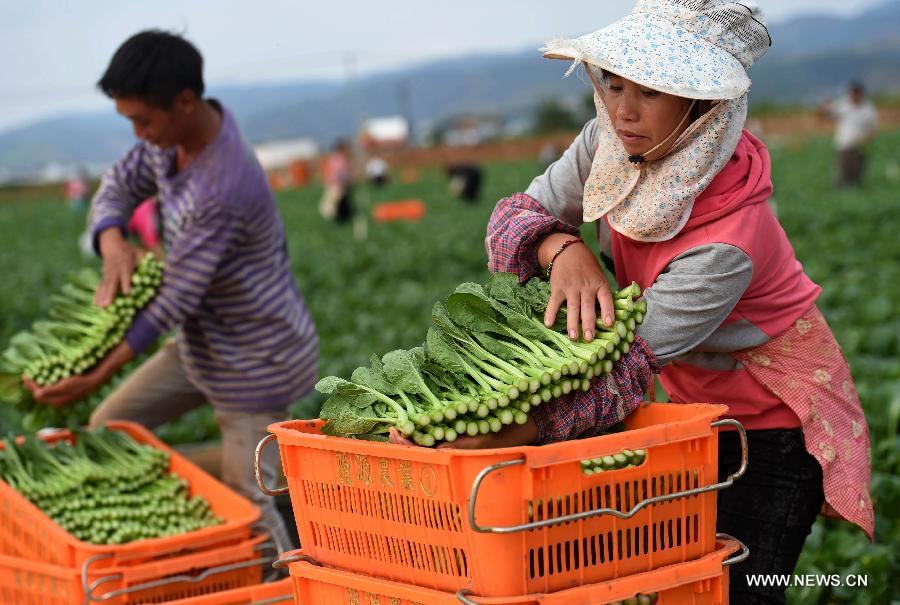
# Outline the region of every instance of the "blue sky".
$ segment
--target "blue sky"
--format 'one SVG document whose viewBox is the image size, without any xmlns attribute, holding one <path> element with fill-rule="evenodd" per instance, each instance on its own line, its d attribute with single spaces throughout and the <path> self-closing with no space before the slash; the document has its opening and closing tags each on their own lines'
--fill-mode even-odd
<svg viewBox="0 0 900 605">
<path fill-rule="evenodd" d="M 346 78 L 351 71 L 358 75 L 437 58 L 486 51 L 513 51 L 537 46 L 546 39 L 583 33 L 600 28 L 631 10 L 631 0 L 455 0 L 451 2 L 334 0 L 330 1 L 246 0 L 79 0 L 73 3 L 56 0 L 3 0 L 0 9 L 0 131 L 61 112 L 99 110 L 109 103 L 93 86 L 117 46 L 132 33 L 152 26 L 182 32 L 199 47 L 205 58 L 208 84 L 264 82 L 320 78 Z M 771 22 L 810 12 L 846 15 L 861 11 L 879 0 L 761 0 L 761 4 Z"/>
</svg>

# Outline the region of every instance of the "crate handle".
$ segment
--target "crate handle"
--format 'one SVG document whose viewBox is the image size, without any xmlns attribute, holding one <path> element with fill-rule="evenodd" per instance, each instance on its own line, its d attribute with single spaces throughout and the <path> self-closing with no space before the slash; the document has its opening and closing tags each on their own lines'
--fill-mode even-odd
<svg viewBox="0 0 900 605">
<path fill-rule="evenodd" d="M 292 594 L 278 597 L 274 597 L 270 599 L 266 599 L 261 601 L 255 601 L 247 605 L 271 605 L 277 603 L 290 602 L 294 603 L 294 598 Z"/>
<path fill-rule="evenodd" d="M 275 434 L 269 433 L 260 440 L 255 450 L 255 463 L 254 467 L 257 486 L 263 494 L 270 496 L 278 496 L 289 492 L 289 487 L 280 488 L 273 490 L 268 488 L 265 484 L 262 474 L 261 463 L 261 454 L 266 445 L 272 440 L 276 438 Z"/>
<path fill-rule="evenodd" d="M 616 509 L 602 507 L 591 510 L 518 525 L 501 527 L 481 526 L 476 522 L 475 512 L 479 491 L 482 483 L 489 474 L 507 467 L 523 464 L 527 461 L 523 458 L 496 463 L 486 467 L 480 471 L 474 480 L 470 496 L 468 511 L 469 524 L 474 531 L 481 533 L 507 534 L 531 530 L 607 514 L 622 519 L 630 519 L 642 509 L 650 505 L 723 489 L 731 486 L 735 480 L 743 476 L 748 465 L 748 446 L 746 433 L 743 427 L 738 421 L 731 419 L 724 419 L 712 422 L 711 427 L 732 426 L 738 430 L 741 444 L 741 463 L 739 469 L 733 473 L 724 481 L 709 485 L 644 499 L 627 512 L 622 512 Z"/>
<path fill-rule="evenodd" d="M 472 601 L 466 597 L 475 593 L 468 589 L 460 589 L 456 594 L 457 599 L 462 603 L 466 605 L 479 605 L 476 601 Z"/>
<path fill-rule="evenodd" d="M 719 540 L 728 540 L 737 543 L 740 547 L 740 552 L 726 559 L 722 563 L 723 566 L 731 566 L 729 565 L 740 563 L 746 560 L 750 554 L 749 548 L 740 540 L 726 533 L 721 532 L 716 534 L 716 538 Z"/>
<path fill-rule="evenodd" d="M 302 561 L 306 562 L 318 567 L 323 565 L 315 559 L 307 555 L 299 553 L 295 553 L 287 555 L 289 556 L 276 560 L 271 566 L 276 569 L 286 567 L 291 563 Z"/>
<path fill-rule="evenodd" d="M 103 576 L 88 585 L 88 572 L 90 565 L 101 559 L 111 557 L 112 553 L 106 553 L 89 558 L 82 567 L 81 577 L 83 590 L 85 594 L 84 605 L 90 605 L 90 603 L 108 601 L 122 595 L 160 587 L 179 582 L 198 583 L 214 575 L 270 563 L 276 560 L 276 557 L 261 557 L 251 560 L 208 568 L 199 574 L 193 575 L 181 574 L 130 586 L 126 588 L 108 592 L 95 596 L 94 591 L 101 585 L 108 582 L 122 579 L 123 574 L 119 573 Z M 259 551 L 275 547 L 270 541 L 257 546 L 255 550 Z"/>
</svg>

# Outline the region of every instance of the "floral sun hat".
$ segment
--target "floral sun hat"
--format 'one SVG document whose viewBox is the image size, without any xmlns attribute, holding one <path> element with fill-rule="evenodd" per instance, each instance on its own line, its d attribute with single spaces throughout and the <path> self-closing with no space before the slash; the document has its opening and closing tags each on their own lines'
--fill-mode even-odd
<svg viewBox="0 0 900 605">
<path fill-rule="evenodd" d="M 760 9 L 754 4 L 740 4 L 723 0 L 638 0 L 632 13 L 609 27 L 576 39 L 551 41 L 543 50 L 546 57 L 574 60 L 573 67 L 583 63 L 594 83 L 599 145 L 584 189 L 583 218 L 586 223 L 605 216 L 612 228 L 633 240 L 650 242 L 669 240 L 680 232 L 689 218 L 695 200 L 723 168 L 739 143 L 746 117 L 749 79 L 745 70 L 768 49 L 771 42 Z M 598 80 L 598 67 L 650 88 L 690 99 L 718 101 L 669 145 L 661 158 L 645 162 L 642 156 L 628 156 L 602 100 L 603 89 Z"/>
<path fill-rule="evenodd" d="M 722 0 L 638 0 L 631 13 L 608 27 L 574 39 L 557 39 L 549 42 L 542 50 L 546 58 L 570 59 L 578 63 L 584 62 L 609 71 L 653 89 L 691 99 L 722 100 L 740 97 L 749 90 L 750 82 L 746 70 L 768 50 L 771 42 L 761 10 L 754 2 L 739 3 Z"/>
</svg>

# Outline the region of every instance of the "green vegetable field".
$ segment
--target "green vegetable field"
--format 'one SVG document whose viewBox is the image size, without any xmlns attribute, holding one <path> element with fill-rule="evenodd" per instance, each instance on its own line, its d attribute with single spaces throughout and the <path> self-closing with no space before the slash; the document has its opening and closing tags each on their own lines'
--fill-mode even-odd
<svg viewBox="0 0 900 605">
<path fill-rule="evenodd" d="M 873 494 L 876 510 L 876 544 L 872 544 L 846 524 L 820 521 L 808 541 L 797 573 L 868 575 L 868 588 L 791 588 L 792 603 L 889 603 L 900 600 L 900 525 L 896 511 L 900 510 L 900 180 L 890 180 L 888 167 L 900 162 L 900 132 L 882 135 L 874 144 L 867 188 L 857 191 L 835 191 L 832 186 L 833 157 L 829 140 L 820 139 L 772 149 L 777 213 L 809 275 L 825 289 L 819 303 L 848 357 L 872 431 Z M 487 165 L 481 203 L 469 205 L 452 198 L 441 170 L 424 171 L 418 184 L 393 183 L 370 194 L 374 201 L 419 198 L 427 202 L 427 216 L 419 223 L 368 224 L 368 238 L 356 240 L 351 226 L 323 223 L 317 212 L 318 186 L 278 193 L 279 206 L 286 225 L 294 271 L 318 327 L 321 340 L 320 376 L 350 376 L 357 367 L 370 365 L 370 355 L 421 345 L 436 301 L 445 299 L 462 282 L 484 282 L 488 276 L 483 241 L 487 219 L 497 198 L 524 189 L 540 169 L 532 162 Z M 58 195 L 0 189 L 0 274 L 4 275 L 3 295 L 0 299 L 0 348 L 12 335 L 49 314 L 53 295 L 71 272 L 85 266 L 76 245 L 85 217 L 66 208 Z M 208 408 L 160 429 L 163 437 L 173 442 L 198 441 L 216 436 Z M 316 416 L 325 396 L 315 392 L 292 408 L 296 416 Z M 17 411 L 0 406 L 0 437 L 20 431 Z M 369 191 L 357 191 L 357 206 L 365 206 Z"/>
</svg>

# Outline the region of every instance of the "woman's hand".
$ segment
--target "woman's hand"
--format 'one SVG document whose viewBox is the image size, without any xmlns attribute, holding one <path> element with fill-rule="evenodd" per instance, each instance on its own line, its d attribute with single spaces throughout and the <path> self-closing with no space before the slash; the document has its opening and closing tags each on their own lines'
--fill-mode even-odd
<svg viewBox="0 0 900 605">
<path fill-rule="evenodd" d="M 411 446 L 416 445 L 415 443 L 401 434 L 399 430 L 392 426 L 389 430 L 389 439 L 390 443 L 401 445 L 409 445 Z"/>
<path fill-rule="evenodd" d="M 531 416 L 528 416 L 528 421 L 523 425 L 512 424 L 505 427 L 499 432 L 473 436 L 461 436 L 451 443 L 445 442 L 440 444 L 436 449 L 484 449 L 510 447 L 533 444 L 537 439 L 537 428 Z M 389 431 L 389 439 L 391 443 L 403 445 L 415 445 L 412 441 L 403 436 L 396 428 L 391 427 Z"/>
<path fill-rule="evenodd" d="M 596 329 L 596 303 L 600 304 L 602 324 L 610 327 L 613 325 L 614 309 L 611 289 L 596 257 L 587 245 L 579 242 L 568 246 L 554 261 L 550 279 L 551 293 L 544 320 L 548 327 L 555 323 L 557 314 L 563 303 L 566 303 L 567 319 L 567 330 L 571 340 L 578 340 L 580 326 L 585 341 L 593 340 Z M 545 268 L 563 243 L 574 238 L 571 234 L 554 233 L 546 237 L 541 243 L 538 249 L 538 259 L 541 266 Z"/>
<path fill-rule="evenodd" d="M 845 518 L 835 509 L 826 501 L 822 505 L 820 509 L 819 515 L 820 515 L 827 519 L 840 520 L 845 520 Z"/>
</svg>

